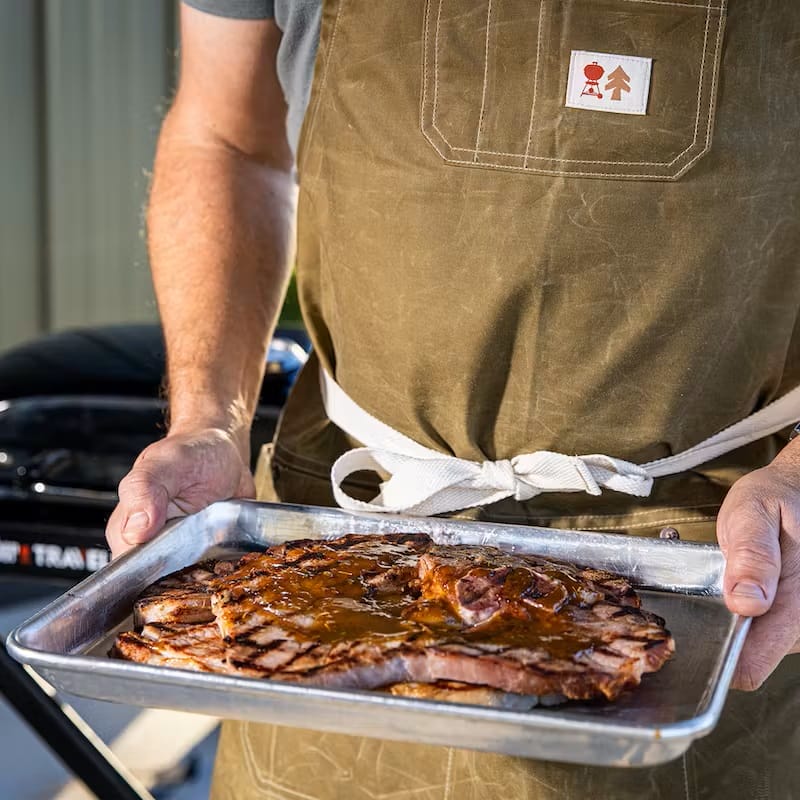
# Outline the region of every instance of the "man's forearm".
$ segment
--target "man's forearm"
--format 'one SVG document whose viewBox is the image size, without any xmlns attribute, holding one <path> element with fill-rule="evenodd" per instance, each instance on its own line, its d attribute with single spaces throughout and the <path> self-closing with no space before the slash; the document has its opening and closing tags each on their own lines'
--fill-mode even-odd
<svg viewBox="0 0 800 800">
<path fill-rule="evenodd" d="M 282 34 L 274 19 L 230 19 L 198 10 L 185 3 L 180 5 L 181 39 L 179 88 L 159 140 L 148 218 L 149 247 L 155 287 L 166 339 L 171 414 L 170 435 L 145 448 L 119 486 L 119 502 L 109 519 L 106 534 L 115 555 L 152 538 L 169 518 L 194 513 L 221 499 L 255 496 L 255 485 L 249 470 L 249 426 L 260 388 L 266 348 L 283 297 L 291 256 L 295 187 L 291 172 L 293 160 L 286 129 L 287 107 L 276 69 Z"/>
<path fill-rule="evenodd" d="M 247 155 L 212 136 L 185 130 L 190 127 L 174 112 L 166 120 L 159 143 L 148 217 L 149 246 L 155 287 L 167 345 L 171 431 L 178 432 L 207 427 L 226 428 L 245 448 L 249 425 L 258 396 L 268 342 L 280 308 L 289 270 L 295 190 L 288 163 L 271 164 Z"/>
</svg>

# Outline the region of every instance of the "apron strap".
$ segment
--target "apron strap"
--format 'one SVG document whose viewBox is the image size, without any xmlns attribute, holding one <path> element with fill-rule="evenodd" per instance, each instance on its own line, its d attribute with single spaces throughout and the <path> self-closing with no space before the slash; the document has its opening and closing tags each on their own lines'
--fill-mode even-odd
<svg viewBox="0 0 800 800">
<path fill-rule="evenodd" d="M 649 496 L 654 478 L 686 471 L 746 444 L 776 432 L 800 419 L 800 386 L 754 414 L 681 453 L 641 465 L 600 454 L 572 456 L 546 451 L 519 455 L 507 460 L 477 462 L 453 457 L 423 446 L 377 419 L 355 403 L 324 369 L 320 368 L 321 393 L 327 415 L 334 424 L 364 445 L 343 454 L 333 465 L 331 475 L 334 497 L 341 507 L 349 510 L 429 516 L 490 504 L 509 497 L 523 502 L 545 492 L 583 492 L 598 496 L 603 488 L 639 497 Z M 349 496 L 342 488 L 343 482 L 352 474 L 363 470 L 376 472 L 384 478 L 378 495 L 369 503 Z"/>
<path fill-rule="evenodd" d="M 682 452 L 660 459 L 642 465 L 653 478 L 661 477 L 686 471 L 753 442 L 775 433 L 800 421 L 800 385 L 756 412 L 703 441 Z"/>
</svg>

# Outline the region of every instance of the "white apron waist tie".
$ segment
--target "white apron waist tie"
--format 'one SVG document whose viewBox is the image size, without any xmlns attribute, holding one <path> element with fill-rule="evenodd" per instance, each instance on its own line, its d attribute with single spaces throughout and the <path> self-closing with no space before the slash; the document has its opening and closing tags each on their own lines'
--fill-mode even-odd
<svg viewBox="0 0 800 800">
<path fill-rule="evenodd" d="M 322 367 L 320 373 L 322 397 L 328 418 L 341 429 L 364 445 L 343 454 L 332 466 L 331 479 L 335 501 L 347 510 L 430 516 L 490 504 L 510 497 L 523 502 L 545 492 L 583 492 L 599 496 L 603 488 L 639 497 L 649 496 L 655 478 L 686 471 L 775 432 L 800 420 L 800 386 L 755 413 L 681 453 L 639 465 L 603 454 L 571 456 L 549 451 L 539 451 L 501 460 L 478 462 L 453 457 L 423 446 L 372 416 L 354 402 Z M 387 476 L 381 484 L 379 493 L 371 502 L 363 502 L 347 494 L 341 486 L 351 474 L 365 470 Z"/>
</svg>

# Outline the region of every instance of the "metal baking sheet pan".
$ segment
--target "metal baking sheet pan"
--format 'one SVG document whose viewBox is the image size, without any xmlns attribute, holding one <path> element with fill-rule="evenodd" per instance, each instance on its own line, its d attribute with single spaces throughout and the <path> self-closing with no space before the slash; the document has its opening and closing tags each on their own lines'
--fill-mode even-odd
<svg viewBox="0 0 800 800">
<path fill-rule="evenodd" d="M 359 735 L 422 742 L 546 759 L 615 766 L 646 766 L 680 757 L 694 739 L 708 734 L 718 721 L 749 622 L 728 612 L 720 595 L 725 560 L 716 546 L 675 541 L 451 520 L 359 515 L 328 509 L 235 501 L 220 503 L 168 527 L 155 540 L 102 568 L 11 633 L 7 648 L 16 659 L 32 666 L 60 690 L 92 698 Z M 167 574 L 208 557 L 257 548 L 295 538 L 332 538 L 349 533 L 386 533 L 391 532 L 427 532 L 436 542 L 487 544 L 608 569 L 627 576 L 639 588 L 644 607 L 664 617 L 676 641 L 676 655 L 660 672 L 645 678 L 641 686 L 613 703 L 572 703 L 524 712 L 392 696 L 381 692 L 321 689 L 261 680 L 142 665 L 108 658 L 106 654 L 116 632 L 131 627 L 132 602 L 145 587 Z"/>
</svg>

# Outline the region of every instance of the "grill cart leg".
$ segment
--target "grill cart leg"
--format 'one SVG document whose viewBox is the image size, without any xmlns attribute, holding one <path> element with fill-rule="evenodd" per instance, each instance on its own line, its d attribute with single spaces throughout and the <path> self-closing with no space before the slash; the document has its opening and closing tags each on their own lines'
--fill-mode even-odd
<svg viewBox="0 0 800 800">
<path fill-rule="evenodd" d="M 0 691 L 5 698 L 74 775 L 78 778 L 101 800 L 154 800 L 153 796 L 125 768 L 85 722 L 71 707 L 58 701 L 52 688 L 32 672 L 16 662 L 6 652 L 3 635 L 0 639 Z"/>
</svg>

